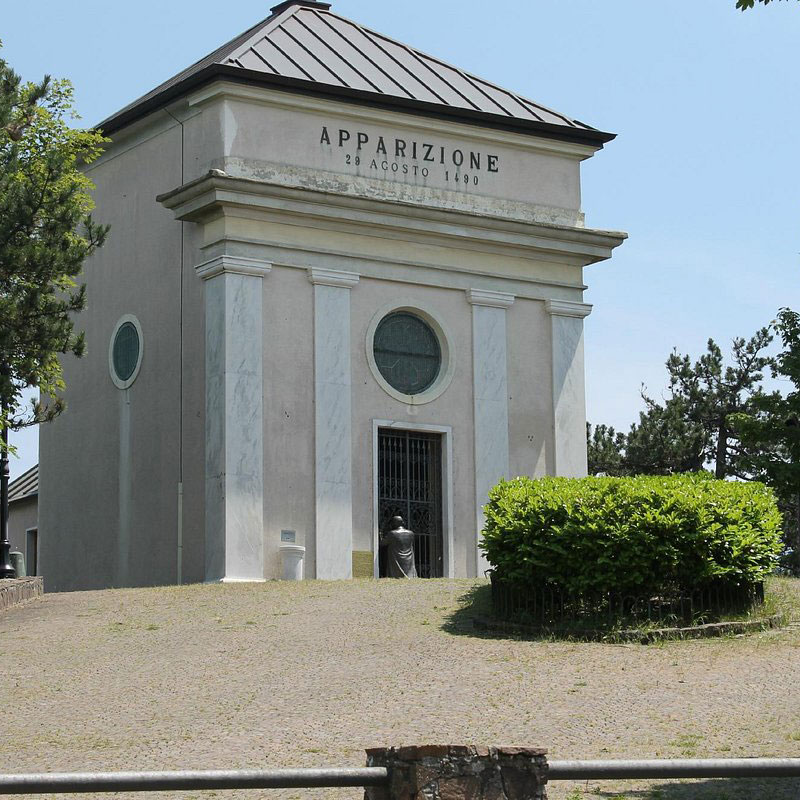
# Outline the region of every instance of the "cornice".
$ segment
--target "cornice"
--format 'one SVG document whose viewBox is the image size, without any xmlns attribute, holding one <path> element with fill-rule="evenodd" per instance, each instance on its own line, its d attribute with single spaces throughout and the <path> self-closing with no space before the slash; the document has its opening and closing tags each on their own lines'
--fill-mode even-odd
<svg viewBox="0 0 800 800">
<path fill-rule="evenodd" d="M 262 277 L 268 275 L 272 267 L 271 263 L 262 260 L 230 255 L 221 255 L 195 266 L 195 272 L 202 280 L 208 280 L 224 273 L 228 273 Z"/>
<path fill-rule="evenodd" d="M 439 245 L 491 252 L 507 252 L 518 257 L 543 257 L 583 266 L 610 258 L 613 249 L 624 241 L 627 235 L 623 233 L 541 223 L 525 222 L 401 202 L 369 199 L 307 189 L 291 188 L 265 181 L 230 177 L 218 170 L 212 170 L 206 175 L 157 198 L 165 207 L 174 211 L 176 218 L 201 223 L 222 213 L 259 219 L 281 220 L 294 224 L 325 226 L 371 235 L 387 235 L 402 239 L 407 238 Z"/>
<path fill-rule="evenodd" d="M 584 303 L 562 300 L 548 299 L 545 304 L 547 312 L 552 316 L 561 316 L 577 318 L 585 318 L 592 312 L 592 305 Z"/>
</svg>

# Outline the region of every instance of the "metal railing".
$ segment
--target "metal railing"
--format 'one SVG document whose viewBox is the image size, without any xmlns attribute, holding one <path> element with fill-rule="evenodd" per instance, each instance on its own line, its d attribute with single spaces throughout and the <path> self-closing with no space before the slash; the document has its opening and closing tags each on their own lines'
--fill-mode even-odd
<svg viewBox="0 0 800 800">
<path fill-rule="evenodd" d="M 672 759 L 628 760 L 548 761 L 548 780 L 564 780 L 652 778 L 729 778 L 800 777 L 800 758 L 733 758 L 729 759 Z"/>
<path fill-rule="evenodd" d="M 615 592 L 576 594 L 551 586 L 520 587 L 504 581 L 491 572 L 491 587 L 492 605 L 495 616 L 505 620 L 515 620 L 539 627 L 559 627 L 569 625 L 581 627 L 599 628 L 627 623 L 689 624 L 700 621 L 712 621 L 725 614 L 745 614 L 764 602 L 764 584 L 738 586 L 717 584 L 694 591 L 643 595 Z"/>
<path fill-rule="evenodd" d="M 186 771 L 8 774 L 0 775 L 0 794 L 78 793 L 172 791 L 189 790 L 311 788 L 386 786 L 389 780 L 388 770 L 382 767 L 346 768 Z M 675 778 L 800 778 L 800 758 L 595 760 L 555 760 L 548 763 L 548 780 L 598 780 L 644 778 L 660 779 Z"/>
<path fill-rule="evenodd" d="M 282 769 L 254 770 L 227 770 L 127 772 L 93 772 L 14 774 L 0 775 L 0 794 L 34 794 L 57 793 L 177 791 L 184 790 L 309 788 L 381 786 L 388 782 L 388 770 L 382 767 L 360 768 Z"/>
</svg>

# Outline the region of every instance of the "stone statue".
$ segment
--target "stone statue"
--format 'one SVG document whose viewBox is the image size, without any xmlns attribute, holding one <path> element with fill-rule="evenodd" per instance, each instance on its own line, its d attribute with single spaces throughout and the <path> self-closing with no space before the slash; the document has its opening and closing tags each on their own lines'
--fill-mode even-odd
<svg viewBox="0 0 800 800">
<path fill-rule="evenodd" d="M 414 541 L 415 533 L 405 528 L 403 518 L 398 515 L 391 519 L 387 531 L 381 535 L 381 543 L 387 547 L 387 573 L 390 578 L 417 578 L 414 556 Z"/>
</svg>

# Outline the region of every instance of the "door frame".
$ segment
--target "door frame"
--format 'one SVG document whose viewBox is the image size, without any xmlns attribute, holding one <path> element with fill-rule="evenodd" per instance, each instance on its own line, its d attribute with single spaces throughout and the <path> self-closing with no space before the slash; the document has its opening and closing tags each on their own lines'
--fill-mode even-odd
<svg viewBox="0 0 800 800">
<path fill-rule="evenodd" d="M 373 503 L 373 578 L 379 578 L 379 540 L 378 443 L 378 433 L 380 428 L 388 428 L 416 432 L 437 433 L 441 435 L 442 443 L 441 453 L 442 515 L 443 577 L 455 578 L 454 569 L 453 481 L 453 464 L 452 427 L 383 419 L 372 419 L 372 456 L 373 472 L 372 481 Z"/>
</svg>

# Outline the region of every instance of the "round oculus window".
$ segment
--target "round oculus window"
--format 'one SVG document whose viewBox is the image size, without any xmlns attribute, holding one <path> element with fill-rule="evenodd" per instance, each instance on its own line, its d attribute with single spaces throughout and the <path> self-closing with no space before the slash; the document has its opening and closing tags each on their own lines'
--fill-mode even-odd
<svg viewBox="0 0 800 800">
<path fill-rule="evenodd" d="M 418 316 L 405 311 L 398 311 L 385 316 L 376 328 L 373 341 L 373 352 L 376 365 L 381 375 L 392 388 L 406 395 L 420 394 L 432 386 L 439 374 L 442 363 L 441 347 L 438 339 L 432 328 Z"/>
<path fill-rule="evenodd" d="M 124 383 L 130 380 L 136 370 L 139 361 L 140 347 L 140 338 L 136 327 L 131 321 L 127 321 L 118 327 L 113 343 L 112 354 L 112 361 L 114 372 L 119 381 Z"/>
</svg>

